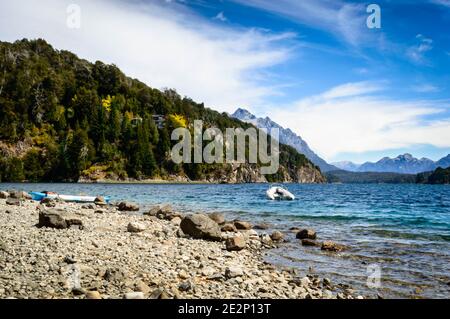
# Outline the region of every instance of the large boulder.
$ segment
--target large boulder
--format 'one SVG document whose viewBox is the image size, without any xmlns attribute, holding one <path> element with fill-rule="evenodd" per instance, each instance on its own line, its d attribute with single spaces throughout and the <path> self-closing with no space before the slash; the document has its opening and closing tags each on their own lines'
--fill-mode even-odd
<svg viewBox="0 0 450 319">
<path fill-rule="evenodd" d="M 235 227 L 239 230 L 249 230 L 253 228 L 251 224 L 248 222 L 243 221 L 239 220 L 235 220 L 234 223 Z"/>
<path fill-rule="evenodd" d="M 82 230 L 83 224 L 81 220 L 76 216 L 68 213 L 62 210 L 52 209 L 50 210 L 44 210 L 39 213 L 39 218 L 38 227 L 46 227 L 60 229 L 65 229 L 70 227 L 75 226 Z"/>
<path fill-rule="evenodd" d="M 119 211 L 139 211 L 139 206 L 136 204 L 129 202 L 122 202 L 118 204 L 118 207 Z"/>
<path fill-rule="evenodd" d="M 345 250 L 346 248 L 344 245 L 338 244 L 332 241 L 324 241 L 322 244 L 321 249 L 325 251 L 338 252 Z"/>
<path fill-rule="evenodd" d="M 199 239 L 204 239 L 218 241 L 222 240 L 221 234 L 221 230 L 218 224 L 206 215 L 204 214 L 193 214 L 185 217 L 181 222 L 180 227 L 184 234 L 190 235 L 194 238 Z"/>
<path fill-rule="evenodd" d="M 225 222 L 226 222 L 223 214 L 219 213 L 211 213 L 213 214 L 209 214 L 209 217 L 218 224 L 221 225 L 225 224 Z"/>
<path fill-rule="evenodd" d="M 5 199 L 9 197 L 9 193 L 4 191 L 0 191 L 0 199 Z"/>
<path fill-rule="evenodd" d="M 311 239 L 313 240 L 317 238 L 317 235 L 315 231 L 310 229 L 303 229 L 296 234 L 296 238 L 299 239 Z"/>
<path fill-rule="evenodd" d="M 245 248 L 246 247 L 246 243 L 245 238 L 242 237 L 244 236 L 233 236 L 235 237 L 228 238 L 225 243 L 226 245 L 226 249 L 229 251 L 239 251 Z"/>
</svg>

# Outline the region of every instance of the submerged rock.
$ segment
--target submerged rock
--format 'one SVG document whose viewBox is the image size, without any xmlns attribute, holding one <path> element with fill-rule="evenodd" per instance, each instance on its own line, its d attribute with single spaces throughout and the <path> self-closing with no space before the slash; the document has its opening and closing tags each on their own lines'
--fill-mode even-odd
<svg viewBox="0 0 450 319">
<path fill-rule="evenodd" d="M 320 246 L 320 244 L 314 240 L 310 239 L 302 239 L 301 242 L 303 246 Z"/>
<path fill-rule="evenodd" d="M 296 238 L 299 239 L 316 239 L 317 237 L 317 235 L 315 231 L 310 229 L 302 229 L 304 230 L 300 230 L 296 235 Z"/>
<path fill-rule="evenodd" d="M 204 239 L 216 241 L 222 240 L 220 226 L 205 214 L 193 214 L 185 217 L 181 222 L 180 227 L 184 234 L 190 235 L 194 238 L 199 239 Z"/>
<path fill-rule="evenodd" d="M 346 248 L 344 245 L 338 244 L 332 241 L 326 241 L 322 243 L 321 249 L 325 251 L 338 252 L 345 250 Z"/>
</svg>

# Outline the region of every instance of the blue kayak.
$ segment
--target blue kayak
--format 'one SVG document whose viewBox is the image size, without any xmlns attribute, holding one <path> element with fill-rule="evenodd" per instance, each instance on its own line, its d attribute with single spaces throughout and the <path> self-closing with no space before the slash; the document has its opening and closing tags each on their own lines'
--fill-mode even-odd
<svg viewBox="0 0 450 319">
<path fill-rule="evenodd" d="M 29 194 L 31 195 L 33 200 L 40 201 L 45 198 L 56 199 L 60 199 L 67 202 L 89 203 L 94 203 L 97 197 L 93 196 L 84 196 L 55 194 L 51 193 L 50 194 L 46 193 L 36 192 L 30 192 Z M 108 204 L 110 200 L 110 197 L 104 197 L 105 200 Z"/>
</svg>

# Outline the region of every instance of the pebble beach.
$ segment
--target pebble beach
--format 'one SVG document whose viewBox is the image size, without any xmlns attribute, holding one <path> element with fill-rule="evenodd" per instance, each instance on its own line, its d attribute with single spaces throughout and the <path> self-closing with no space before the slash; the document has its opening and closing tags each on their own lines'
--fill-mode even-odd
<svg viewBox="0 0 450 319">
<path fill-rule="evenodd" d="M 73 299 L 244 299 L 364 299 L 349 287 L 343 287 L 317 275 L 299 276 L 295 269 L 276 267 L 264 261 L 264 256 L 267 251 L 283 244 L 284 236 L 282 232 L 267 233 L 256 229 L 247 221 L 226 221 L 221 214 L 180 213 L 173 210 L 170 205 L 160 205 L 142 212 L 137 204 L 125 202 L 109 205 L 100 200 L 95 204 L 78 204 L 51 200 L 42 202 L 31 201 L 25 192 L 2 192 L 0 200 L 0 298 Z M 324 249 L 339 250 L 341 246 L 325 243 Z M 304 237 L 316 235 L 310 230 L 303 230 Z"/>
</svg>

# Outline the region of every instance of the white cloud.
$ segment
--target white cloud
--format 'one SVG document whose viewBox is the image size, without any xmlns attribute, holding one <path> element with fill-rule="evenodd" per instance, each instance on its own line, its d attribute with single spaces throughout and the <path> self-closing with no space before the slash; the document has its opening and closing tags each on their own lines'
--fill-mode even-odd
<svg viewBox="0 0 450 319">
<path fill-rule="evenodd" d="M 227 20 L 227 19 L 224 14 L 224 12 L 220 12 L 213 18 L 216 20 L 223 21 L 221 22 L 226 22 Z"/>
<path fill-rule="evenodd" d="M 433 40 L 429 38 L 427 38 L 421 34 L 418 34 L 416 37 L 418 43 L 415 45 L 408 48 L 406 53 L 409 59 L 416 63 L 421 64 L 422 64 L 426 63 L 425 54 L 433 49 Z"/>
<path fill-rule="evenodd" d="M 177 89 L 180 93 L 221 111 L 231 111 L 238 105 L 255 105 L 276 92 L 276 87 L 270 85 L 263 72 L 266 68 L 286 61 L 289 57 L 290 51 L 280 45 L 280 41 L 294 37 L 291 33 L 275 34 L 255 29 L 231 29 L 201 18 L 190 12 L 183 6 L 175 2 L 108 1 L 68 0 L 19 0 L 0 2 L 0 39 L 6 41 L 14 41 L 21 38 L 43 38 L 59 49 L 66 49 L 92 61 L 99 60 L 118 65 L 126 74 L 139 79 L 156 88 L 169 87 Z M 70 29 L 66 26 L 67 6 L 75 1 L 81 8 L 81 29 Z"/>
<path fill-rule="evenodd" d="M 450 147 L 450 116 L 445 117 L 447 106 L 429 101 L 402 101 L 378 97 L 369 93 L 377 91 L 373 88 L 379 87 L 377 83 L 364 82 L 360 83 L 348 84 L 334 88 L 318 96 L 301 100 L 290 107 L 272 114 L 272 118 L 283 126 L 290 127 L 304 138 L 309 143 L 311 147 L 327 160 L 332 160 L 342 153 L 359 153 L 411 147 L 412 145 L 429 144 L 439 147 Z M 431 120 L 432 115 L 440 114 L 440 120 Z"/>
</svg>

